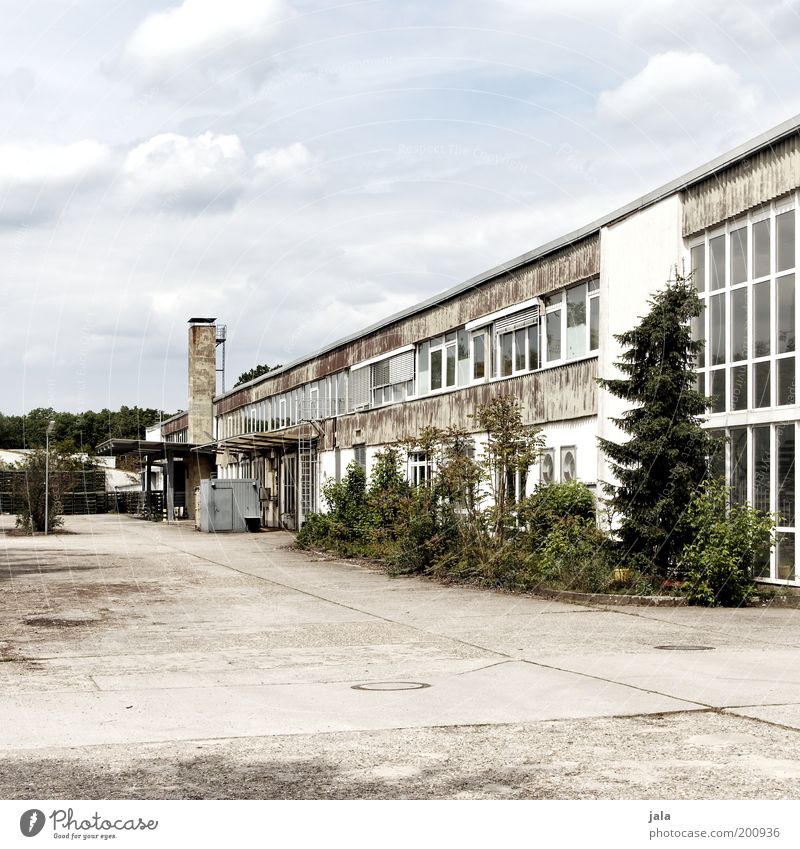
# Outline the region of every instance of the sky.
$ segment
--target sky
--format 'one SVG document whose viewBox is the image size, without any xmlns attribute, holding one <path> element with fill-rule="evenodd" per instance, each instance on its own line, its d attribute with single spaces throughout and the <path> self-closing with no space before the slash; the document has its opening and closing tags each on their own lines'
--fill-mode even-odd
<svg viewBox="0 0 800 849">
<path fill-rule="evenodd" d="M 76 412 L 126 404 L 174 410 L 186 407 L 187 318 L 212 315 L 227 326 L 227 386 L 256 363 L 286 363 L 585 224 L 800 112 L 800 0 L 596 0 L 464 0 L 317 2 L 306 0 L 72 0 L 0 1 L 0 413 L 19 414 L 41 406 Z"/>
</svg>

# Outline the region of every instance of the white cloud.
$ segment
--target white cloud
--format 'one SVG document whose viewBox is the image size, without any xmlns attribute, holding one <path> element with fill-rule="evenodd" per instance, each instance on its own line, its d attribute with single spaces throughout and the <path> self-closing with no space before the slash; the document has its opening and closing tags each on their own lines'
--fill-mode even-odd
<svg viewBox="0 0 800 849">
<path fill-rule="evenodd" d="M 64 145 L 11 143 L 0 145 L 0 227 L 41 221 L 53 218 L 71 197 L 82 193 L 97 183 L 98 179 L 108 173 L 112 158 L 110 149 L 94 140 L 83 140 Z"/>
<path fill-rule="evenodd" d="M 208 64 L 215 67 L 232 63 L 240 67 L 252 57 L 247 48 L 271 39 L 277 30 L 278 23 L 288 16 L 288 8 L 282 0 L 227 0 L 224 4 L 211 0 L 185 0 L 182 4 L 147 17 L 135 30 L 125 45 L 123 63 L 145 84 L 174 84 L 174 76 L 186 74 L 192 77 L 202 73 Z"/>
<path fill-rule="evenodd" d="M 688 53 L 670 51 L 652 57 L 641 71 L 616 88 L 602 92 L 597 100 L 600 117 L 632 123 L 644 133 L 661 139 L 679 136 L 727 135 L 746 122 L 761 98 L 756 86 L 745 83 L 734 69 L 725 64 L 717 63 L 704 54 L 696 52 Z"/>
<path fill-rule="evenodd" d="M 158 135 L 132 149 L 126 156 L 122 171 L 123 201 L 128 204 L 141 204 L 167 211 L 197 213 L 208 210 L 229 209 L 249 187 L 258 188 L 262 179 L 285 180 L 303 172 L 316 162 L 310 150 L 301 143 L 266 150 L 251 158 L 237 135 L 218 135 L 208 132 L 190 137 L 172 133 Z"/>
<path fill-rule="evenodd" d="M 126 201 L 157 205 L 166 211 L 171 209 L 197 211 L 211 207 L 230 208 L 242 191 L 242 176 L 249 166 L 249 159 L 237 135 L 217 135 L 207 132 L 199 136 L 191 137 L 170 133 L 155 136 L 132 149 L 125 158 L 122 169 L 122 185 Z"/>
<path fill-rule="evenodd" d="M 266 174 L 279 178 L 288 174 L 300 171 L 311 167 L 315 161 L 311 152 L 304 144 L 297 142 L 284 147 L 268 149 L 258 154 L 255 158 L 255 166 Z"/>
</svg>

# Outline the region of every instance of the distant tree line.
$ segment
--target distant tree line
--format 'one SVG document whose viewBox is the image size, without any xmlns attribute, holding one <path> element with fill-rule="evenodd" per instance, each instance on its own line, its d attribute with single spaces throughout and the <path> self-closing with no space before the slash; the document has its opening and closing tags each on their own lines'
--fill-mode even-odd
<svg viewBox="0 0 800 849">
<path fill-rule="evenodd" d="M 93 452 L 100 443 L 110 438 L 142 439 L 145 434 L 145 429 L 172 415 L 155 409 L 123 406 L 118 410 L 103 409 L 97 412 L 91 410 L 81 413 L 58 412 L 50 408 L 36 408 L 24 415 L 0 415 L 0 448 L 8 449 L 44 447 L 46 440 L 46 429 L 49 421 L 54 420 L 56 424 L 51 440 L 60 445 L 68 444 L 76 450 Z"/>
<path fill-rule="evenodd" d="M 280 364 L 272 366 L 265 364 L 261 364 L 240 374 L 234 386 L 235 387 L 248 382 L 277 369 L 281 368 Z"/>
</svg>

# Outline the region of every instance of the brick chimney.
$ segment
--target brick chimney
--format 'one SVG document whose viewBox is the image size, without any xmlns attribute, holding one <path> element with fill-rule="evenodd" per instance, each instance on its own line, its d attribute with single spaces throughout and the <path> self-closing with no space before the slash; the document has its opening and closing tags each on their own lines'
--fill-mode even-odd
<svg viewBox="0 0 800 849">
<path fill-rule="evenodd" d="M 187 443 L 204 444 L 213 440 L 213 409 L 212 400 L 216 392 L 216 318 L 190 318 L 189 323 L 188 350 L 188 428 Z"/>
</svg>

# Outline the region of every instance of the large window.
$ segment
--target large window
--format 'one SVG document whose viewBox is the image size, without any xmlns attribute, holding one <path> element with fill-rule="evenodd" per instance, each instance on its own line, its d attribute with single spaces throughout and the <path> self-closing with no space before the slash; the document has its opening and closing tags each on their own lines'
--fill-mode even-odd
<svg viewBox="0 0 800 849">
<path fill-rule="evenodd" d="M 547 363 L 554 363 L 583 357 L 599 349 L 599 281 L 594 280 L 570 288 L 545 298 L 545 358 Z"/>
<path fill-rule="evenodd" d="M 428 454 L 424 452 L 411 452 L 408 456 L 409 476 L 409 480 L 412 486 L 416 487 L 425 486 L 429 486 L 431 478 L 431 464 Z"/>
<path fill-rule="evenodd" d="M 728 226 L 721 232 L 713 231 L 691 249 L 691 263 L 695 282 L 703 307 L 702 315 L 693 324 L 695 338 L 705 341 L 705 349 L 698 357 L 699 387 L 711 399 L 710 413 L 722 413 L 790 406 L 796 403 L 796 352 L 797 298 L 795 292 L 795 209 L 774 206 Z"/>
<path fill-rule="evenodd" d="M 761 551 L 755 577 L 775 580 L 796 582 L 798 578 L 794 556 L 797 527 L 797 484 L 796 463 L 797 445 L 796 422 L 783 422 L 769 424 L 745 425 L 730 428 L 718 434 L 729 437 L 723 449 L 728 482 L 731 488 L 731 500 L 736 503 L 749 503 L 760 510 L 778 515 L 776 527 L 778 545 L 771 555 L 769 551 Z"/>
</svg>

